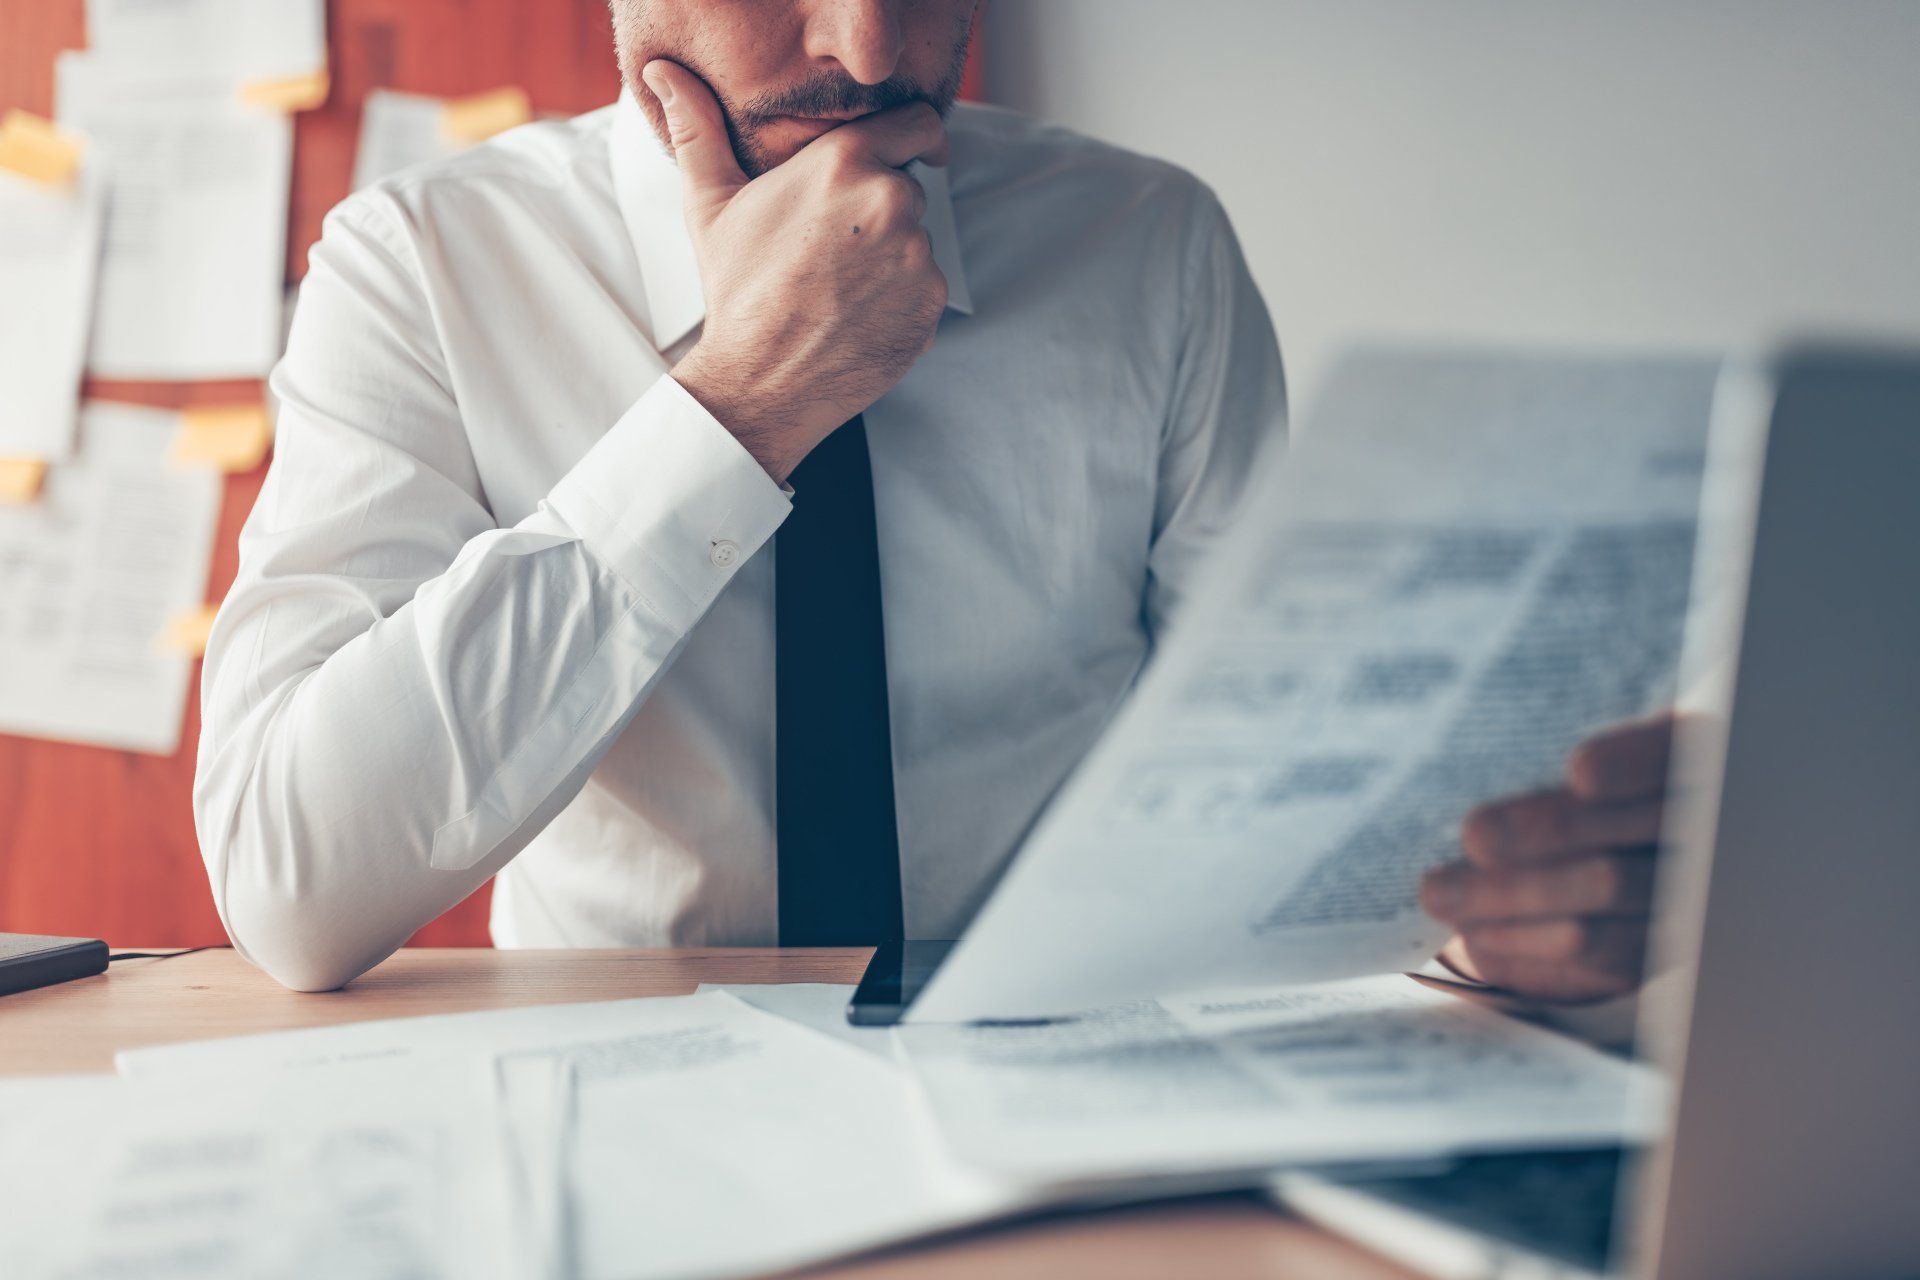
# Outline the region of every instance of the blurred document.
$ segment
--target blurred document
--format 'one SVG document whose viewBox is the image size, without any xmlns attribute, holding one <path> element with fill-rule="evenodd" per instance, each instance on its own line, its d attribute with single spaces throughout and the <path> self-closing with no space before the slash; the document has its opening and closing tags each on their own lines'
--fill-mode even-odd
<svg viewBox="0 0 1920 1280">
<path fill-rule="evenodd" d="M 698 992 L 723 992 L 752 1007 L 788 1020 L 890 1062 L 895 1058 L 890 1028 L 882 1026 L 856 1026 L 849 1023 L 845 1014 L 855 989 L 854 985 L 814 983 L 781 983 L 777 984 L 700 984 Z"/>
<path fill-rule="evenodd" d="M 1704 362 L 1379 353 L 1352 358 L 1336 370 L 1291 457 L 1271 462 L 1126 707 L 1046 813 L 951 956 L 908 1014 L 916 1022 L 1056 1015 L 1142 997 L 1228 985 L 1321 981 L 1418 967 L 1447 936 L 1417 905 L 1420 874 L 1457 854 L 1459 822 L 1477 802 L 1558 782 L 1567 752 L 1594 727 L 1654 709 L 1673 696 L 1716 365 Z"/>
<path fill-rule="evenodd" d="M 37 503 L 0 507 L 0 731 L 172 755 L 178 745 L 190 668 L 188 657 L 165 650 L 160 641 L 171 620 L 203 605 L 223 487 L 217 474 L 175 468 L 166 461 L 178 414 L 95 402 L 82 411 L 78 452 L 72 461 L 52 469 Z"/>
<path fill-rule="evenodd" d="M 58 61 L 59 122 L 86 135 L 105 162 L 108 184 L 105 245 L 89 362 L 90 371 L 105 378 L 178 380 L 264 377 L 279 355 L 293 135 L 287 116 L 241 102 L 232 78 L 210 74 L 164 74 L 87 54 L 68 53 Z"/>
<path fill-rule="evenodd" d="M 217 1091 L 187 1083 L 78 1078 L 0 1084 L 0 1275 L 12 1277 L 139 1277 L 143 1280 L 335 1280 L 346 1277 L 509 1277 L 516 1209 L 509 1198 L 497 1106 L 484 1058 L 422 1070 L 369 1066 L 318 1076 L 275 1073 L 225 1081 Z"/>
<path fill-rule="evenodd" d="M 126 1052 L 118 1057 L 121 1071 L 135 1078 L 184 1073 L 238 1073 L 480 1051 L 507 1063 L 529 1056 L 558 1059 L 572 1078 L 571 1114 L 563 1139 L 572 1250 L 566 1271 L 593 1280 L 764 1274 L 987 1218 L 1027 1203 L 1025 1194 L 955 1167 L 933 1137 L 908 1079 L 896 1066 L 720 993 L 379 1022 Z"/>
<path fill-rule="evenodd" d="M 59 185 L 35 182 L 0 168 L 0 309 L 0 457 L 61 461 L 71 455 L 101 246 L 103 192 L 96 166 L 88 164 L 73 182 Z"/>
<path fill-rule="evenodd" d="M 300 76 L 323 69 L 327 64 L 324 0 L 86 0 L 90 49 L 105 57 L 136 62 L 160 71 L 221 72 L 243 79 L 273 79 Z"/>
<path fill-rule="evenodd" d="M 530 102 L 524 90 L 509 88 L 454 100 L 377 89 L 370 91 L 365 99 L 353 180 L 356 191 L 403 170 L 458 153 L 495 134 L 531 120 Z"/>
<path fill-rule="evenodd" d="M 1650 1136 L 1659 1129 L 1662 1096 L 1653 1073 L 1558 1035 L 1390 975 L 1314 986 L 1231 992 L 1116 1005 L 1061 1023 L 911 1025 L 896 1030 L 907 1062 L 924 1086 L 940 1130 L 961 1160 L 997 1174 L 1062 1181 L 1355 1160 L 1419 1160 L 1463 1151 L 1601 1145 Z"/>
</svg>

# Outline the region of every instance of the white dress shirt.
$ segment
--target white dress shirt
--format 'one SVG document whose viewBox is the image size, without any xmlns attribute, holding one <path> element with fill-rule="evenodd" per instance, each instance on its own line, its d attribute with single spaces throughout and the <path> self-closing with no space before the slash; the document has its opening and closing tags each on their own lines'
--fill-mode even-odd
<svg viewBox="0 0 1920 1280">
<path fill-rule="evenodd" d="M 276 460 L 241 540 L 241 573 L 216 622 L 207 659 L 195 816 L 216 902 L 236 947 L 283 982 L 305 990 L 336 987 L 385 958 L 419 927 L 496 875 L 492 932 L 500 946 L 750 945 L 776 942 L 773 537 L 795 501 L 667 373 L 703 323 L 704 303 L 673 164 L 629 100 L 570 122 L 537 124 L 352 197 L 328 218 L 272 388 L 280 403 Z M 1255 449 L 1285 432 L 1281 363 L 1267 313 L 1212 193 L 1180 170 L 998 111 L 963 106 L 952 114 L 952 169 L 926 172 L 928 225 L 952 297 L 933 350 L 868 413 L 880 547 L 906 926 L 910 937 L 950 937 L 964 924 L 1046 800 L 1101 731 L 1240 491 Z"/>
</svg>

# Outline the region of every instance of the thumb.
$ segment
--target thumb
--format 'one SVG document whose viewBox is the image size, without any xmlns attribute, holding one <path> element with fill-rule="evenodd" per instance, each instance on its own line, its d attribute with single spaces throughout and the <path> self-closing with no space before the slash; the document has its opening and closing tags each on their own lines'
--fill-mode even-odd
<svg viewBox="0 0 1920 1280">
<path fill-rule="evenodd" d="M 660 102 L 667 122 L 669 141 L 681 170 L 689 213 L 704 226 L 748 180 L 737 162 L 719 103 L 707 85 L 695 74 L 671 60 L 657 59 L 646 64 L 641 77 Z"/>
</svg>

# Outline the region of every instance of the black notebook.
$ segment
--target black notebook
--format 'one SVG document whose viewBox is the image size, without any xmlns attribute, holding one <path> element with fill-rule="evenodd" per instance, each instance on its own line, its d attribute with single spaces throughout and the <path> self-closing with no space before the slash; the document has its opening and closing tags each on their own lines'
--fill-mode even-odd
<svg viewBox="0 0 1920 1280">
<path fill-rule="evenodd" d="M 104 941 L 51 936 L 0 934 L 0 996 L 105 972 L 108 964 L 108 948 Z"/>
</svg>

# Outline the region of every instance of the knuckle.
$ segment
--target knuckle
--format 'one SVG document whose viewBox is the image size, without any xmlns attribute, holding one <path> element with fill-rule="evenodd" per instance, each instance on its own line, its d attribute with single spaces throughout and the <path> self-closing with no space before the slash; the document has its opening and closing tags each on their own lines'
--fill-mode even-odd
<svg viewBox="0 0 1920 1280">
<path fill-rule="evenodd" d="M 1572 961 L 1580 959 L 1586 955 L 1594 943 L 1593 929 L 1589 923 L 1583 920 L 1575 919 L 1560 922 L 1552 927 L 1546 950 L 1553 959 L 1564 961 Z"/>
<path fill-rule="evenodd" d="M 1594 904 L 1602 907 L 1616 905 L 1625 900 L 1627 887 L 1624 871 L 1618 860 L 1610 857 L 1599 857 L 1588 860 L 1581 870 L 1585 880 L 1585 897 Z"/>
</svg>

